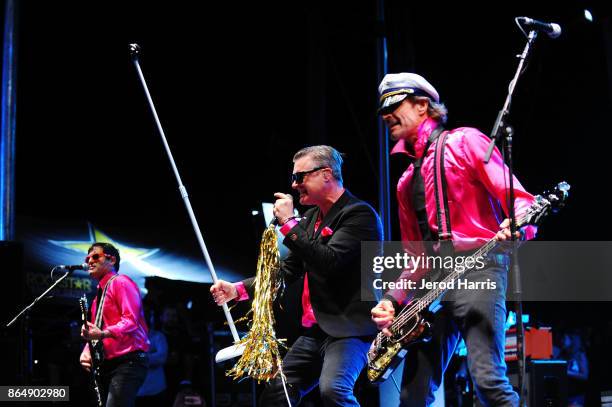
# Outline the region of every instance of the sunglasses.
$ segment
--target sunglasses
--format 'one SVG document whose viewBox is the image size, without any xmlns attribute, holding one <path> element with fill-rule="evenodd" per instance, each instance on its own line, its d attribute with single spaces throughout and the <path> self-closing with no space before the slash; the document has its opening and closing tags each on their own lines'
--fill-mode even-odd
<svg viewBox="0 0 612 407">
<path fill-rule="evenodd" d="M 322 169 L 329 168 L 324 166 L 320 166 L 310 170 L 293 173 L 291 176 L 291 183 L 295 182 L 297 184 L 302 184 L 304 180 L 304 177 L 308 174 L 313 173 Z"/>
<path fill-rule="evenodd" d="M 403 101 L 403 100 L 385 107 L 379 109 L 378 111 L 378 115 L 382 116 L 384 115 L 391 114 L 400 106 Z"/>
<path fill-rule="evenodd" d="M 110 258 L 111 256 L 107 254 L 101 254 L 95 253 L 91 255 L 89 255 L 86 257 L 85 258 L 85 262 L 88 263 L 90 259 L 97 261 L 101 257 Z"/>
</svg>

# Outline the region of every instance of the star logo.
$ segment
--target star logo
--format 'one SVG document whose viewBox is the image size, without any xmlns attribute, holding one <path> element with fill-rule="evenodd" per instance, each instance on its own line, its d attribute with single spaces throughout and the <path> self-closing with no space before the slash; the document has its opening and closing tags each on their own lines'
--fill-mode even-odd
<svg viewBox="0 0 612 407">
<path fill-rule="evenodd" d="M 116 247 L 121 254 L 121 263 L 126 262 L 134 264 L 147 264 L 141 260 L 153 255 L 159 251 L 159 248 L 150 249 L 146 248 L 140 248 L 131 246 L 118 242 L 102 231 L 90 224 L 88 224 L 89 232 L 89 239 L 81 241 L 67 241 L 49 240 L 49 242 L 57 246 L 61 247 L 83 254 L 84 258 L 87 254 L 88 248 L 95 242 L 105 242 L 110 243 Z"/>
</svg>

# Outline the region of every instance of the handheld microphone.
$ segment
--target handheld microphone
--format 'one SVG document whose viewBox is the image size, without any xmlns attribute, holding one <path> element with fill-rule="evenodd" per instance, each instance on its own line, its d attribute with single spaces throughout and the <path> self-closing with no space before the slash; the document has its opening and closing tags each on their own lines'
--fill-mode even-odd
<svg viewBox="0 0 612 407">
<path fill-rule="evenodd" d="M 517 17 L 517 20 L 525 27 L 530 29 L 544 32 L 551 38 L 558 38 L 561 34 L 562 30 L 559 24 L 542 22 L 528 17 Z"/>
<path fill-rule="evenodd" d="M 81 263 L 83 264 L 75 265 L 60 265 L 56 266 L 56 269 L 61 270 L 69 271 L 82 270 L 88 270 L 90 266 L 86 263 Z"/>
</svg>

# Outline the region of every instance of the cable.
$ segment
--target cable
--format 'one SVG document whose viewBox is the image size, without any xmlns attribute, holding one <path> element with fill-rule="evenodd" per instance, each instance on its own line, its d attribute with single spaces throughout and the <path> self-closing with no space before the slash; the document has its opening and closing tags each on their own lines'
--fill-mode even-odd
<svg viewBox="0 0 612 407">
<path fill-rule="evenodd" d="M 292 405 L 289 397 L 284 374 L 282 370 L 282 366 L 279 367 L 279 372 L 281 376 L 281 379 L 283 386 L 284 391 L 287 401 L 289 407 L 292 407 Z"/>
<path fill-rule="evenodd" d="M 53 275 L 54 275 L 54 271 L 58 268 L 58 266 L 54 266 L 56 267 L 53 267 L 50 273 L 50 278 L 52 282 L 54 282 Z"/>
<path fill-rule="evenodd" d="M 393 375 L 392 373 L 391 376 L 391 377 L 394 384 L 399 394 L 400 393 L 401 395 L 401 391 L 399 386 L 396 381 L 394 376 Z"/>
<path fill-rule="evenodd" d="M 515 19 L 514 20 L 517 25 L 523 34 L 528 38 L 529 36 L 525 31 L 521 25 L 519 21 L 519 17 L 515 17 Z"/>
</svg>

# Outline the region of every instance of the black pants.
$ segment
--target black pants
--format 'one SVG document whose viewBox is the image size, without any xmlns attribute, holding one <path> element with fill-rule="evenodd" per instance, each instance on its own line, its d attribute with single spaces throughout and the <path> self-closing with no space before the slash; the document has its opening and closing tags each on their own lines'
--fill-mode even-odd
<svg viewBox="0 0 612 407">
<path fill-rule="evenodd" d="M 101 367 L 101 389 L 103 397 L 106 395 L 106 407 L 134 407 L 137 393 L 144 381 L 146 376 L 148 365 L 148 355 L 144 352 L 137 351 L 109 360 L 105 360 Z"/>
<path fill-rule="evenodd" d="M 287 379 L 287 388 L 292 407 L 298 405 L 303 396 L 318 386 L 320 391 L 322 402 L 325 407 L 334 406 L 360 406 L 353 393 L 353 389 L 356 381 L 367 360 L 367 352 L 370 346 L 370 338 L 351 337 L 347 338 L 332 338 L 323 333 L 322 335 L 306 336 L 300 336 L 293 345 L 284 358 L 282 367 Z M 288 404 L 280 377 L 279 375 L 267 385 L 258 404 L 263 407 L 278 406 L 286 407 Z"/>
<path fill-rule="evenodd" d="M 518 395 L 513 389 L 506 375 L 506 366 L 504 358 L 505 333 L 504 326 L 506 317 L 505 298 L 507 279 L 506 270 L 496 266 L 469 273 L 466 278 L 470 282 L 491 281 L 496 283 L 496 289 L 458 290 L 450 290 L 445 296 L 442 308 L 435 316 L 431 341 L 413 346 L 406 357 L 401 396 L 401 407 L 421 407 L 428 406 L 434 402 L 434 392 L 440 385 L 443 376 L 461 336 L 465 341 L 468 352 L 467 359 L 469 372 L 475 384 L 475 389 L 483 405 L 499 407 L 518 407 Z"/>
</svg>

